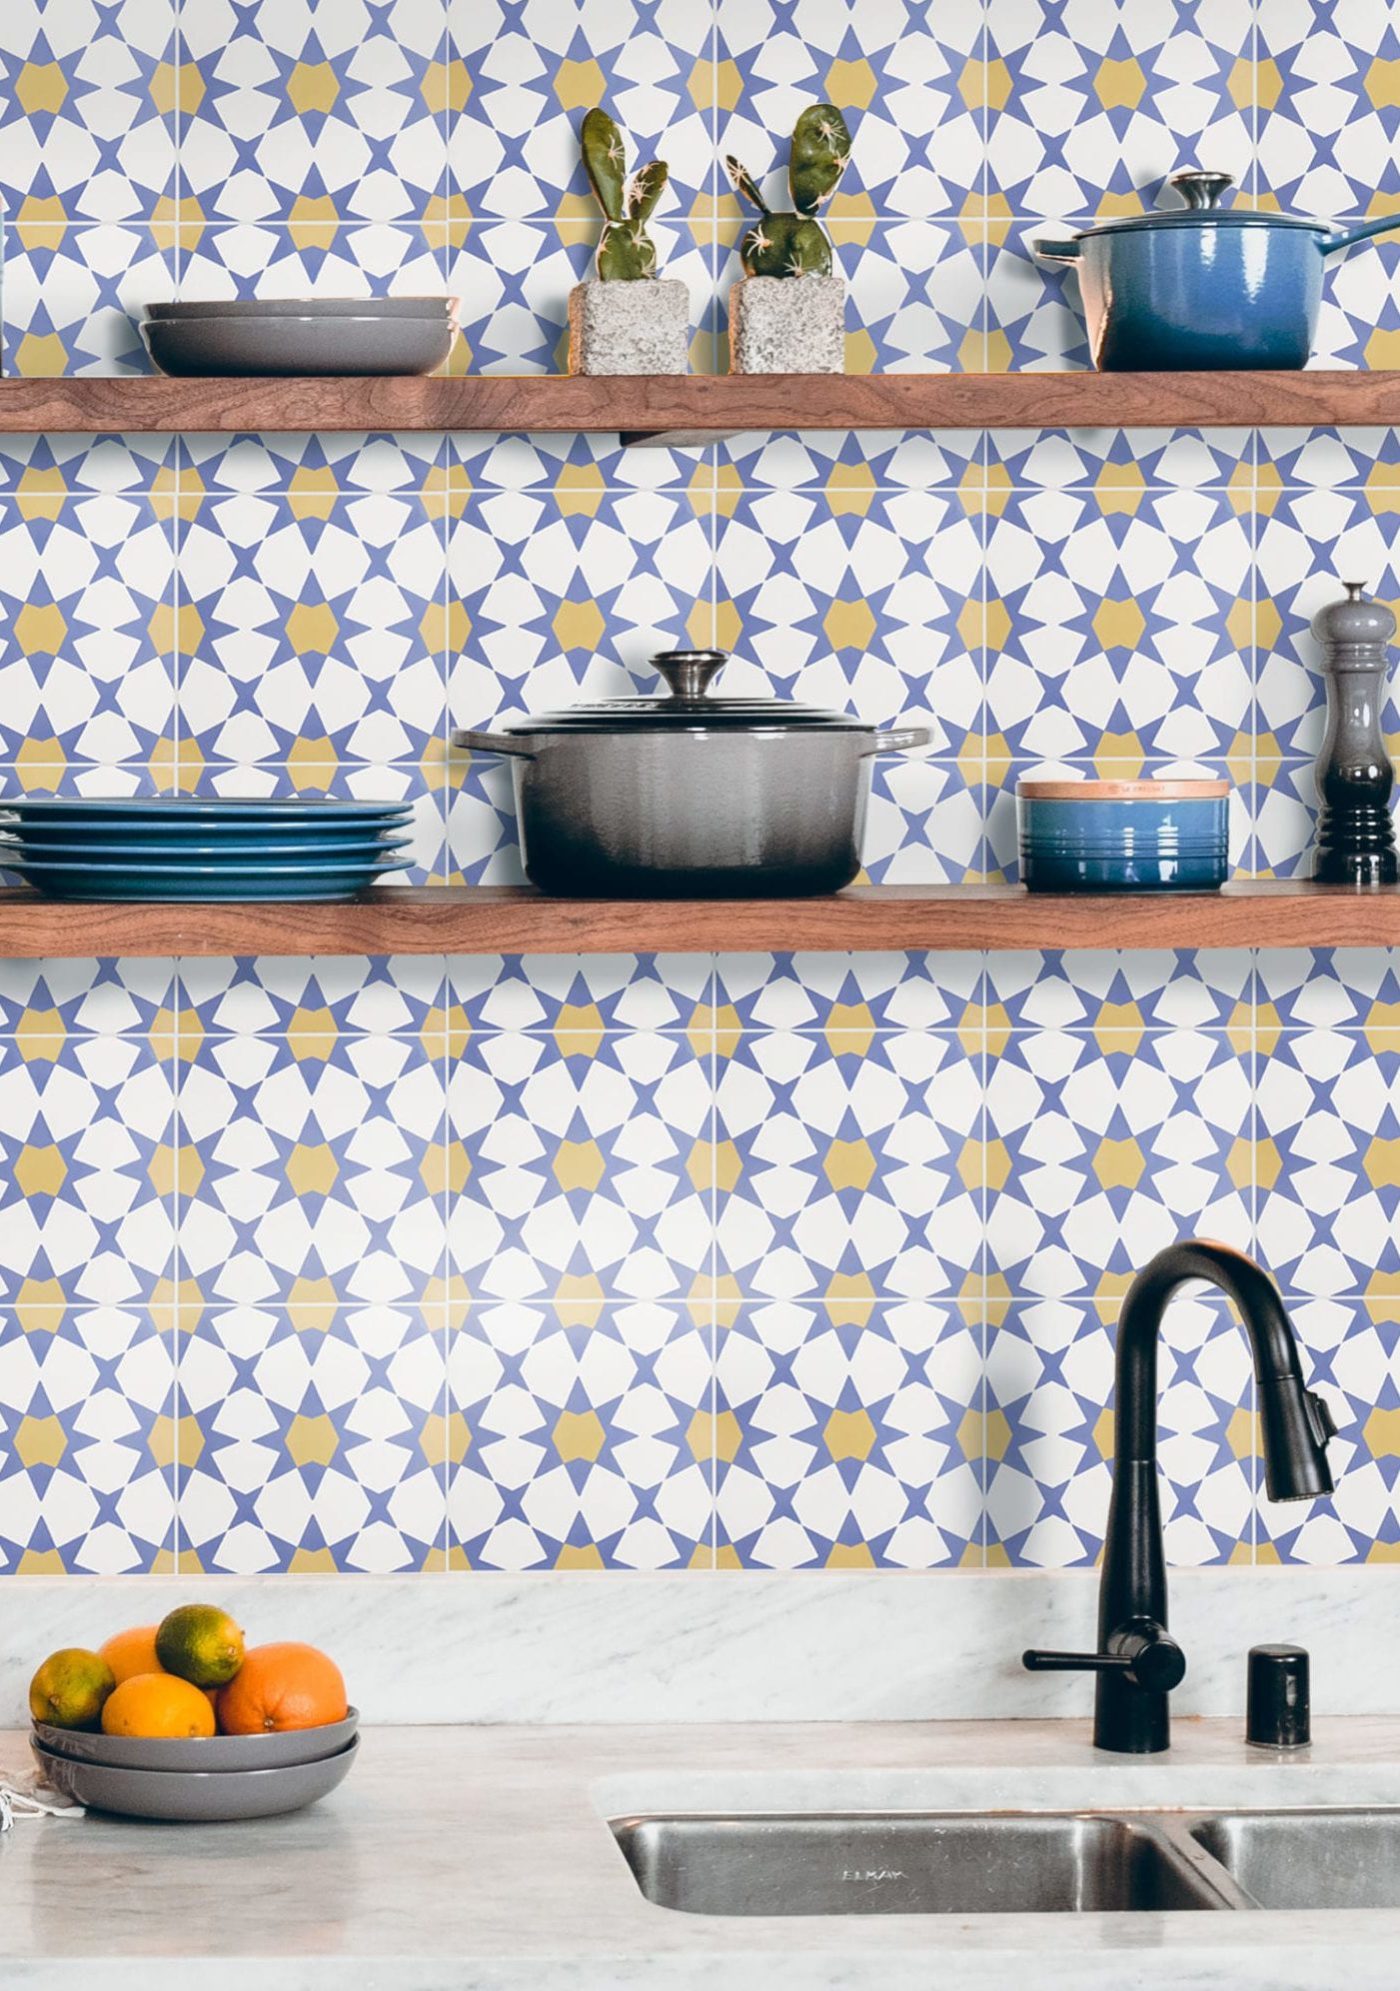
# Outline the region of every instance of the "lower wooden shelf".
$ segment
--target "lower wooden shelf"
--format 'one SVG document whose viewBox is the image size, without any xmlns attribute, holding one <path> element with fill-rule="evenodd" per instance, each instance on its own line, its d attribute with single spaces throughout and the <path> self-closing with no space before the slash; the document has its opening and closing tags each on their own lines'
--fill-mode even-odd
<svg viewBox="0 0 1400 1991">
<path fill-rule="evenodd" d="M 141 903 L 113 905 L 47 900 L 24 888 L 0 890 L 0 957 L 175 956 L 686 952 L 1180 948 L 1400 945 L 1400 888 L 1368 893 L 1288 881 L 1234 884 L 1215 894 L 1032 895 L 1015 886 L 864 886 L 817 899 L 615 901 L 552 899 L 524 887 L 379 888 L 349 902 L 287 905 Z"/>
</svg>

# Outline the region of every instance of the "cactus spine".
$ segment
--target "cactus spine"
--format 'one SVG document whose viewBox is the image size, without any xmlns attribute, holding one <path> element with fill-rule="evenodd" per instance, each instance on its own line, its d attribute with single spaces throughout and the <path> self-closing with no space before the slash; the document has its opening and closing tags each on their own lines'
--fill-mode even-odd
<svg viewBox="0 0 1400 1991">
<path fill-rule="evenodd" d="M 758 210 L 760 218 L 742 237 L 739 256 L 748 275 L 784 278 L 832 274 L 832 253 L 829 239 L 815 216 L 833 193 L 850 159 L 851 137 L 840 111 L 830 104 L 819 104 L 802 111 L 793 132 L 788 175 L 793 208 L 792 212 L 770 212 L 755 178 L 731 155 L 725 159 L 726 170 L 735 189 Z"/>
<path fill-rule="evenodd" d="M 626 154 L 618 125 L 600 106 L 587 112 L 581 130 L 581 147 L 585 167 L 605 219 L 596 259 L 597 276 L 604 281 L 634 281 L 657 276 L 657 252 L 646 227 L 669 177 L 666 162 L 655 160 L 628 177 L 626 170 Z"/>
</svg>

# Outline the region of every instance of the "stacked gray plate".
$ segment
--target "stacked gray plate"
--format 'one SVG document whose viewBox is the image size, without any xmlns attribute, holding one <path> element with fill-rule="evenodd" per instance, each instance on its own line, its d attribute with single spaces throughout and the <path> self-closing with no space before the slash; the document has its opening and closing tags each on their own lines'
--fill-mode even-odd
<svg viewBox="0 0 1400 1991">
<path fill-rule="evenodd" d="M 181 301 L 148 304 L 141 329 L 152 359 L 163 372 L 172 376 L 419 375 L 432 372 L 446 361 L 457 333 L 457 298 L 416 296 L 373 299 L 312 299 Z"/>
<path fill-rule="evenodd" d="M 350 1771 L 358 1748 L 358 1712 L 352 1708 L 343 1721 L 312 1729 L 278 1734 L 181 1739 L 120 1737 L 33 1724 L 30 1747 L 47 1784 L 76 1804 L 135 1817 L 186 1822 L 211 1822 L 262 1817 L 299 1809 L 332 1792 Z"/>
</svg>

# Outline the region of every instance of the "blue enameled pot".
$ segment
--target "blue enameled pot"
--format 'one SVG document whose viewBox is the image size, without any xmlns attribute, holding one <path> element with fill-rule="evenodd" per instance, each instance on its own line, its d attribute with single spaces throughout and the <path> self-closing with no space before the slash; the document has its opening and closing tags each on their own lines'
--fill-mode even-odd
<svg viewBox="0 0 1400 1991">
<path fill-rule="evenodd" d="M 1310 357 L 1320 301 L 1323 257 L 1400 225 L 1400 213 L 1385 215 L 1344 230 L 1263 211 L 1221 208 L 1218 203 L 1232 176 L 1191 170 L 1172 175 L 1171 183 L 1188 203 L 1184 209 L 1104 222 L 1065 240 L 1035 240 L 1034 251 L 1041 259 L 1077 266 L 1094 364 L 1102 371 L 1301 369 Z"/>
</svg>

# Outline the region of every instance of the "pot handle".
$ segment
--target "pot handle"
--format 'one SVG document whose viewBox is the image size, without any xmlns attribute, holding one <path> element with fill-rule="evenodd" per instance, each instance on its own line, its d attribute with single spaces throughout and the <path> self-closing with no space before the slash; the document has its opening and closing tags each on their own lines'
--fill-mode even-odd
<svg viewBox="0 0 1400 1991">
<path fill-rule="evenodd" d="M 511 734 L 459 729 L 452 734 L 452 743 L 455 747 L 466 748 L 472 751 L 530 759 L 535 755 Z"/>
<path fill-rule="evenodd" d="M 1032 242 L 1033 253 L 1041 260 L 1064 263 L 1075 263 L 1080 259 L 1081 245 L 1077 238 L 1060 239 L 1038 238 Z"/>
<path fill-rule="evenodd" d="M 1400 227 L 1400 212 L 1370 219 L 1356 227 L 1343 230 L 1324 237 L 1321 246 L 1323 255 L 1330 254 L 1380 234 Z"/>
<path fill-rule="evenodd" d="M 916 726 L 879 731 L 874 734 L 868 753 L 874 755 L 898 752 L 928 745 L 932 736 L 928 727 Z"/>
</svg>

